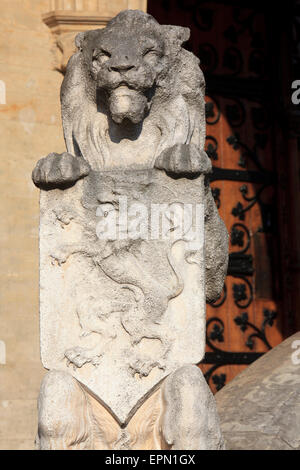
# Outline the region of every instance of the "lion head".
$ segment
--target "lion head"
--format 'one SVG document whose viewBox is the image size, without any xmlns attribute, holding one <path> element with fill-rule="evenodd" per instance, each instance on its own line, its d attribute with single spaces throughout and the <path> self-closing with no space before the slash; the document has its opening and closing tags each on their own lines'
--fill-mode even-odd
<svg viewBox="0 0 300 470">
<path fill-rule="evenodd" d="M 98 90 L 104 92 L 104 96 L 107 100 L 112 118 L 115 122 L 120 123 L 126 118 L 135 123 L 140 122 L 148 111 L 154 91 L 160 76 L 166 70 L 166 41 L 160 31 L 158 23 L 149 15 L 134 11 L 120 13 L 114 20 L 110 21 L 105 29 L 80 34 L 76 41 L 83 53 L 85 62 L 92 78 L 95 82 Z"/>
<path fill-rule="evenodd" d="M 122 12 L 109 22 L 106 28 L 77 34 L 76 40 L 77 53 L 73 55 L 69 62 L 61 93 L 63 125 L 68 152 L 84 155 L 94 167 L 99 160 L 102 166 L 105 164 L 105 153 L 109 152 L 106 132 L 108 127 L 115 124 L 127 128 L 129 124 L 138 125 L 149 118 L 155 121 L 161 137 L 166 139 L 166 122 L 174 121 L 174 116 L 179 113 L 183 128 L 187 128 L 185 120 L 188 119 L 193 128 L 194 111 L 190 116 L 188 108 L 202 107 L 204 80 L 198 65 L 199 61 L 195 56 L 182 48 L 182 44 L 188 40 L 190 32 L 188 28 L 161 25 L 150 15 L 137 10 L 127 10 Z M 187 130 L 185 136 L 179 137 L 180 144 L 192 138 L 194 130 Z M 176 108 L 173 112 L 167 104 L 177 99 Z M 177 129 L 177 135 L 180 135 L 180 125 L 173 123 Z M 163 117 L 163 112 L 170 114 L 170 120 Z M 141 134 L 136 132 L 136 139 Z M 156 143 L 156 148 L 162 147 Z M 179 104 L 179 97 L 183 98 Z"/>
</svg>

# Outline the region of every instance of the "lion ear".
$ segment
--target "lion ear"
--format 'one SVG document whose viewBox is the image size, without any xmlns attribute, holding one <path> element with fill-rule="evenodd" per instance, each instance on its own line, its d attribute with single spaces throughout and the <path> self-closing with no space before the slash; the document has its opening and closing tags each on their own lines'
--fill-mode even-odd
<svg viewBox="0 0 300 470">
<path fill-rule="evenodd" d="M 179 45 L 181 45 L 188 41 L 190 37 L 190 29 L 186 27 L 177 26 L 169 25 L 164 25 L 165 33 L 168 39 L 178 44 Z"/>
<path fill-rule="evenodd" d="M 79 51 L 82 51 L 83 43 L 85 36 L 85 32 L 81 32 L 77 34 L 75 38 L 75 44 Z"/>
</svg>

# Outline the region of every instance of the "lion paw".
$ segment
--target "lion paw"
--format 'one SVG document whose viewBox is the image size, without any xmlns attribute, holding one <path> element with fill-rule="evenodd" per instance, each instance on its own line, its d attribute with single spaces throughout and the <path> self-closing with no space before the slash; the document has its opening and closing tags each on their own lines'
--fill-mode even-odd
<svg viewBox="0 0 300 470">
<path fill-rule="evenodd" d="M 92 355 L 91 352 L 93 351 L 86 349 L 82 348 L 77 346 L 78 347 L 71 348 L 65 351 L 64 356 L 67 360 L 67 364 L 68 366 L 72 363 L 74 368 L 80 368 L 87 363 L 91 363 L 95 366 L 97 367 L 100 363 L 100 359 L 102 355 L 103 354 L 98 354 Z"/>
<path fill-rule="evenodd" d="M 205 151 L 201 150 L 201 151 L 193 144 L 186 145 L 184 144 L 176 144 L 173 146 L 166 149 L 160 154 L 156 160 L 155 165 L 156 168 L 164 170 L 168 173 L 176 175 L 190 175 L 199 173 L 204 174 L 210 173 L 212 168 L 211 162 Z"/>
<path fill-rule="evenodd" d="M 162 370 L 165 370 L 165 365 L 162 364 L 158 361 L 154 361 L 150 359 L 137 359 L 136 361 L 129 366 L 132 376 L 136 374 L 138 374 L 140 378 L 148 376 L 153 368 L 157 367 Z"/>
<path fill-rule="evenodd" d="M 38 161 L 36 166 L 32 173 L 32 177 L 34 184 L 38 187 L 43 189 L 62 188 L 66 188 L 72 186 L 78 180 L 88 175 L 90 171 L 90 166 L 82 157 L 75 157 L 68 153 L 65 152 L 61 154 L 52 153 Z"/>
</svg>

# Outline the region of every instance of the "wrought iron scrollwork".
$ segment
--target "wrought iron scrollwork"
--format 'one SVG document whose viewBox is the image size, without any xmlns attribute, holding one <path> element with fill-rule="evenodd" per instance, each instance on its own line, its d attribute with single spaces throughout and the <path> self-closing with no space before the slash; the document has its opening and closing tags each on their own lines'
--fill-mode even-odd
<svg viewBox="0 0 300 470">
<path fill-rule="evenodd" d="M 224 343 L 224 322 L 219 317 L 213 317 L 207 321 L 206 330 L 206 341 L 212 352 L 206 352 L 203 363 L 212 365 L 204 375 L 207 381 L 211 379 L 217 391 L 221 389 L 226 384 L 226 374 L 212 374 L 218 369 L 224 366 L 231 365 L 249 365 L 260 357 L 265 353 L 259 352 L 233 352 L 225 351 L 217 347 L 214 342 Z M 264 318 L 260 329 L 255 325 L 249 321 L 248 314 L 244 312 L 235 317 L 234 321 L 243 333 L 249 328 L 255 330 L 246 338 L 245 346 L 252 351 L 254 347 L 254 339 L 260 339 L 268 349 L 272 348 L 266 336 L 266 326 L 272 326 L 277 314 L 276 312 L 265 308 L 263 312 Z"/>
<path fill-rule="evenodd" d="M 264 190 L 276 181 L 274 174 L 266 170 L 261 163 L 257 151 L 265 148 L 267 141 L 267 135 L 260 133 L 254 134 L 254 144 L 253 149 L 242 142 L 238 133 L 234 133 L 227 138 L 228 143 L 234 151 L 239 151 L 238 165 L 244 170 L 235 170 L 214 167 L 211 177 L 211 181 L 226 180 L 243 182 L 239 190 L 243 201 L 238 201 L 232 209 L 232 214 L 240 221 L 233 224 L 230 231 L 230 239 L 232 247 L 238 248 L 231 252 L 229 256 L 229 262 L 227 275 L 234 278 L 231 293 L 235 306 L 243 312 L 236 316 L 234 320 L 236 325 L 240 327 L 241 331 L 246 328 L 252 328 L 252 332 L 245 341 L 245 347 L 251 352 L 238 352 L 224 351 L 215 345 L 224 342 L 225 326 L 223 320 L 215 316 L 207 321 L 207 346 L 212 350 L 206 353 L 203 363 L 212 365 L 205 374 L 207 381 L 211 381 L 216 390 L 220 390 L 226 383 L 226 373 L 215 374 L 214 372 L 224 365 L 248 365 L 260 357 L 263 353 L 254 352 L 255 339 L 259 339 L 268 349 L 271 347 L 266 337 L 265 328 L 272 325 L 276 315 L 274 311 L 267 314 L 267 309 L 264 310 L 264 320 L 260 328 L 249 321 L 248 314 L 245 310 L 253 303 L 253 287 L 251 277 L 254 271 L 252 254 L 248 254 L 251 242 L 250 232 L 244 221 L 246 213 L 250 211 L 256 204 L 260 205 L 263 222 L 263 229 L 267 231 L 270 224 L 268 208 L 262 201 L 261 196 Z M 235 123 L 242 125 L 246 118 L 241 101 L 233 100 L 233 104 L 227 105 L 226 116 L 233 128 Z M 252 121 L 257 129 L 261 130 L 265 129 L 267 120 L 266 116 L 260 112 L 260 108 L 252 108 Z M 211 116 L 217 123 L 220 117 L 216 110 L 220 105 L 214 96 L 214 101 L 208 104 L 208 121 Z M 226 283 L 221 298 L 211 305 L 216 310 L 226 302 L 228 295 Z M 221 203 L 221 193 L 218 187 L 212 189 L 218 208 Z M 249 195 L 248 183 L 253 183 L 261 185 L 255 190 L 253 195 Z M 212 160 L 213 152 L 217 147 L 217 140 L 214 136 L 214 144 L 210 147 Z M 254 164 L 255 170 L 246 170 L 249 161 Z"/>
<path fill-rule="evenodd" d="M 243 65 L 243 60 L 241 52 L 236 48 L 234 47 L 230 47 L 225 50 L 223 58 L 223 67 L 228 70 L 231 75 L 238 75 L 242 71 Z"/>
<path fill-rule="evenodd" d="M 239 127 L 245 123 L 246 113 L 243 105 L 240 100 L 236 99 L 231 99 L 231 104 L 227 104 L 225 108 L 225 111 L 226 117 L 231 127 Z"/>
<path fill-rule="evenodd" d="M 225 385 L 226 379 L 226 374 L 222 373 L 220 374 L 215 374 L 212 376 L 212 380 L 216 388 L 216 391 L 218 391 Z"/>
<path fill-rule="evenodd" d="M 251 334 L 247 337 L 245 344 L 251 351 L 254 347 L 254 339 L 257 338 L 262 341 L 267 348 L 270 349 L 272 348 L 269 342 L 266 337 L 266 332 L 265 330 L 266 326 L 272 326 L 277 315 L 275 311 L 267 309 L 263 309 L 263 314 L 264 318 L 260 329 L 255 325 L 249 321 L 247 312 L 244 312 L 234 318 L 234 322 L 239 326 L 242 332 L 245 332 L 248 328 L 252 328 L 255 332 Z"/>
<path fill-rule="evenodd" d="M 206 352 L 205 357 L 202 363 L 212 365 L 204 375 L 208 383 L 211 379 L 217 390 L 219 390 L 225 385 L 226 379 L 226 374 L 212 374 L 218 369 L 227 365 L 248 365 L 263 355 L 263 353 L 255 352 L 248 353 L 246 352 L 237 352 L 225 351 L 217 347 L 213 342 L 217 342 L 221 343 L 224 342 L 224 322 L 219 317 L 214 317 L 207 320 L 206 331 L 206 340 L 207 344 L 212 351 Z"/>
<path fill-rule="evenodd" d="M 212 136 L 208 135 L 206 137 L 206 152 L 209 157 L 213 160 L 218 160 L 218 155 L 217 151 L 218 147 L 218 143 L 216 139 Z"/>
<path fill-rule="evenodd" d="M 263 47 L 264 43 L 260 32 L 256 32 L 254 28 L 254 22 L 257 15 L 257 11 L 251 10 L 248 12 L 238 7 L 234 7 L 232 13 L 233 19 L 235 24 L 231 25 L 223 34 L 226 38 L 230 40 L 232 43 L 237 44 L 240 36 L 247 31 L 252 39 L 251 44 L 252 47 Z"/>
<path fill-rule="evenodd" d="M 211 101 L 207 102 L 206 105 L 206 123 L 209 125 L 213 125 L 217 124 L 220 118 L 221 114 L 220 106 L 218 101 L 214 98 L 210 97 Z"/>
<path fill-rule="evenodd" d="M 242 152 L 243 157 L 246 158 L 250 159 L 255 165 L 259 171 L 264 173 L 266 171 L 261 164 L 257 155 L 256 148 L 252 149 L 240 140 L 240 137 L 238 133 L 236 133 L 226 138 L 229 145 L 231 145 L 234 150 L 241 150 Z"/>
<path fill-rule="evenodd" d="M 223 288 L 220 298 L 216 301 L 210 304 L 212 308 L 218 308 L 222 306 L 226 300 L 227 298 L 227 290 L 226 283 L 225 281 Z"/>
<path fill-rule="evenodd" d="M 218 54 L 216 50 L 211 44 L 207 43 L 203 43 L 199 45 L 198 53 L 198 57 L 200 57 L 201 61 L 201 65 L 205 70 L 205 71 L 209 73 L 213 73 L 217 67 L 219 58 L 218 59 Z"/>
<path fill-rule="evenodd" d="M 248 158 L 257 167 L 257 171 L 252 171 L 247 182 L 257 183 L 261 183 L 261 185 L 255 192 L 253 196 L 248 196 L 248 187 L 245 183 L 239 188 L 243 199 L 248 204 L 244 204 L 239 200 L 232 209 L 231 213 L 241 221 L 245 221 L 245 215 L 255 204 L 259 204 L 261 211 L 263 225 L 262 230 L 266 232 L 271 232 L 273 224 L 273 213 L 271 205 L 264 203 L 261 197 L 265 189 L 276 182 L 275 174 L 265 169 L 260 162 L 257 152 L 258 147 L 263 148 L 266 144 L 266 137 L 261 134 L 255 134 L 255 144 L 253 149 L 252 149 L 240 140 L 239 134 L 235 133 L 227 138 L 227 142 L 231 145 L 234 150 L 241 150 L 240 160 L 238 161 L 239 166 L 245 167 Z M 242 177 L 234 179 L 242 181 Z M 244 172 L 240 172 L 241 176 Z M 246 183 L 246 178 L 244 180 Z"/>
<path fill-rule="evenodd" d="M 220 188 L 216 187 L 214 188 L 212 188 L 212 194 L 216 204 L 217 208 L 220 208 L 221 203 L 220 198 L 221 191 Z"/>
<path fill-rule="evenodd" d="M 245 213 L 248 211 L 257 203 L 263 204 L 261 200 L 260 201 L 260 196 L 265 189 L 267 188 L 268 184 L 269 183 L 266 183 L 259 188 L 254 195 L 250 197 L 246 194 L 248 194 L 248 186 L 244 184 L 240 187 L 240 191 L 242 195 L 243 199 L 249 203 L 245 206 L 240 202 L 239 202 L 233 207 L 232 211 L 232 215 L 233 215 L 241 220 L 245 220 Z"/>
<path fill-rule="evenodd" d="M 238 246 L 242 249 L 233 253 L 238 254 L 246 253 L 250 246 L 250 233 L 247 227 L 243 224 L 239 223 L 236 223 L 232 226 L 230 235 L 231 245 L 234 246 Z M 246 243 L 244 240 L 245 235 L 246 237 Z"/>
<path fill-rule="evenodd" d="M 206 324 L 207 332 L 207 341 L 209 346 L 213 349 L 214 349 L 214 345 L 210 342 L 213 341 L 224 342 L 224 335 L 223 337 L 224 329 L 224 323 L 221 319 L 217 317 L 213 317 L 207 321 L 207 326 Z M 211 331 L 209 332 L 210 325 L 213 325 Z"/>
<path fill-rule="evenodd" d="M 249 321 L 248 314 L 245 310 L 253 303 L 253 289 L 252 282 L 248 277 L 254 274 L 252 255 L 247 254 L 251 243 L 250 231 L 245 223 L 237 222 L 232 225 L 230 232 L 230 239 L 232 247 L 238 247 L 238 250 L 232 251 L 229 256 L 228 275 L 233 277 L 235 281 L 232 286 L 232 294 L 235 305 L 244 312 L 236 316 L 234 320 L 237 326 L 243 331 L 248 328 L 252 328 L 252 332 L 245 341 L 245 346 L 251 352 L 240 352 L 224 351 L 215 345 L 224 341 L 224 323 L 222 319 L 215 316 L 207 321 L 207 345 L 211 350 L 206 353 L 203 363 L 212 365 L 205 374 L 207 381 L 211 381 L 216 390 L 220 390 L 226 383 L 226 373 L 215 374 L 214 372 L 223 366 L 230 365 L 247 365 L 262 356 L 264 352 L 254 352 L 255 339 L 259 339 L 269 350 L 271 346 L 266 336 L 265 328 L 272 325 L 276 316 L 275 312 L 264 309 L 264 319 L 260 328 Z M 247 204 L 243 205 L 239 200 L 232 212 L 234 216 L 243 221 L 246 212 L 251 210 L 253 206 L 258 202 L 263 209 L 264 205 L 260 200 L 260 196 L 264 189 L 275 182 L 274 175 L 263 168 L 256 154 L 256 147 L 262 148 L 265 144 L 265 140 L 256 138 L 253 151 L 241 142 L 239 136 L 235 134 L 226 139 L 234 150 L 243 150 L 245 165 L 248 157 L 258 169 L 254 171 L 213 168 L 212 181 L 222 180 L 241 181 L 240 193 Z M 220 300 L 211 305 L 216 309 L 225 303 L 228 293 L 226 283 Z M 249 196 L 248 187 L 246 183 L 261 183 L 260 187 L 253 196 Z M 222 200 L 219 192 L 218 199 Z"/>
<path fill-rule="evenodd" d="M 233 296 L 235 304 L 238 308 L 243 309 L 247 308 L 252 302 L 253 300 L 253 289 L 252 285 L 248 279 L 244 276 L 235 276 L 233 277 L 237 279 L 241 279 L 245 283 L 234 283 L 233 286 Z"/>
<path fill-rule="evenodd" d="M 194 13 L 193 18 L 197 27 L 202 31 L 209 31 L 213 28 L 214 11 L 211 9 L 198 6 L 195 10 L 195 15 Z"/>
</svg>

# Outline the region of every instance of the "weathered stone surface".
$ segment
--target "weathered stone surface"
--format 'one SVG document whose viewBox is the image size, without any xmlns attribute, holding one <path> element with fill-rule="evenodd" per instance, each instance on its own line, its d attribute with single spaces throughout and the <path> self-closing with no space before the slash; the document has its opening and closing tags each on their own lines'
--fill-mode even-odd
<svg viewBox="0 0 300 470">
<path fill-rule="evenodd" d="M 189 365 L 178 369 L 166 379 L 163 385 L 162 390 L 166 410 L 162 420 L 162 431 L 165 441 L 174 450 L 186 449 L 211 450 L 225 450 L 224 441 L 220 429 L 220 424 L 214 397 L 212 393 L 208 387 L 205 378 L 197 366 Z"/>
<path fill-rule="evenodd" d="M 300 449 L 300 332 L 289 338 L 256 361 L 215 395 L 220 418 L 221 426 L 227 449 L 238 450 L 291 450 Z"/>
<path fill-rule="evenodd" d="M 59 188 L 63 189 L 73 185 L 75 182 L 89 174 L 90 168 L 88 164 L 84 159 L 75 157 L 65 152 L 61 155 L 54 153 L 50 154 L 45 159 L 41 159 L 37 164 L 32 175 L 32 179 L 37 187 L 41 186 L 45 189 Z M 67 181 L 65 180 L 67 175 Z"/>
<path fill-rule="evenodd" d="M 61 91 L 63 127 L 68 153 L 50 155 L 39 161 L 33 173 L 34 183 L 41 188 L 40 253 L 40 288 L 41 348 L 43 365 L 50 370 L 42 385 L 39 402 L 39 423 L 38 444 L 40 448 L 135 448 L 138 410 L 152 399 L 155 404 L 154 420 L 145 423 L 144 447 L 179 449 L 190 448 L 224 448 L 214 400 L 200 370 L 194 366 L 203 359 L 205 344 L 205 302 L 215 300 L 220 294 L 227 268 L 228 250 L 228 235 L 214 203 L 207 179 L 212 164 L 203 149 L 205 140 L 204 79 L 195 56 L 181 47 L 190 35 L 187 28 L 159 25 L 149 14 L 128 10 L 121 13 L 104 29 L 80 33 L 76 39 L 78 52 L 70 59 Z M 96 415 L 104 417 L 103 406 L 112 416 L 96 423 L 97 432 L 106 437 L 100 442 L 94 437 Z M 105 423 L 112 419 L 116 421 L 117 437 L 112 438 Z"/>
<path fill-rule="evenodd" d="M 41 351 L 44 366 L 48 369 L 69 370 L 81 382 L 99 399 L 103 401 L 121 423 L 127 422 L 139 404 L 163 378 L 182 365 L 199 363 L 203 359 L 205 343 L 205 298 L 204 217 L 204 193 L 203 176 L 197 180 L 173 179 L 160 170 L 95 172 L 68 190 L 42 191 L 41 196 L 40 247 L 40 270 Z M 162 213 L 162 222 L 166 228 L 166 239 L 158 238 L 150 225 L 156 230 L 153 209 L 153 205 L 164 204 L 172 209 L 171 205 L 198 204 L 197 225 L 199 246 L 189 248 L 189 233 L 178 237 L 175 230 L 170 237 L 166 209 Z M 106 234 L 110 239 L 101 239 L 103 222 L 119 229 L 119 233 Z M 149 225 L 131 238 L 130 231 L 135 228 L 137 210 L 140 214 L 140 223 Z M 127 205 L 128 219 L 122 228 L 120 218 L 114 221 L 122 209 L 122 202 Z"/>
<path fill-rule="evenodd" d="M 207 450 L 224 450 L 224 441 L 222 437 L 214 398 L 200 370 L 197 366 L 188 365 L 180 368 L 166 378 L 161 387 L 156 390 L 147 400 L 142 403 L 126 426 L 121 428 L 115 417 L 68 373 L 61 371 L 50 371 L 45 377 L 42 383 L 38 406 L 39 410 L 39 430 L 36 443 L 38 448 L 46 450 L 64 449 L 69 450 L 86 450 L 96 449 L 109 450 L 113 449 L 126 450 L 190 450 L 194 449 Z"/>
</svg>

